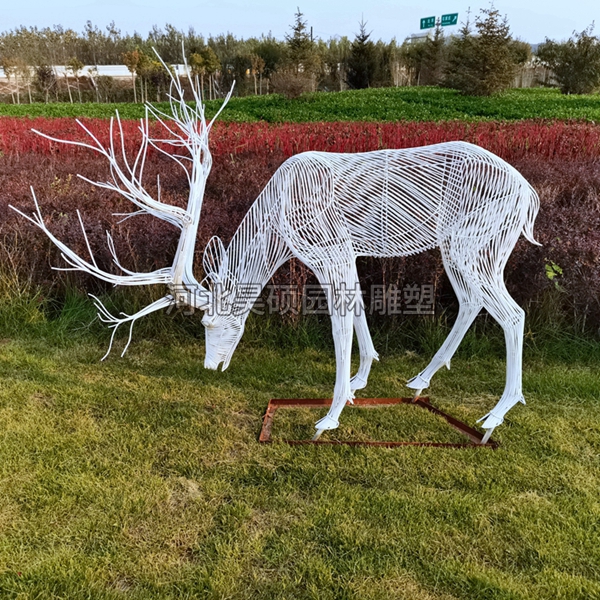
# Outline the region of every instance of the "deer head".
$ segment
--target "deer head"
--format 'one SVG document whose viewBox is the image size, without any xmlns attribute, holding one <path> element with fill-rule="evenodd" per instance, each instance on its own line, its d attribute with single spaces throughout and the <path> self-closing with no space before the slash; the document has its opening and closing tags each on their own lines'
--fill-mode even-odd
<svg viewBox="0 0 600 600">
<path fill-rule="evenodd" d="M 156 54 L 172 79 L 169 97 L 171 115 L 166 114 L 149 104 L 145 105 L 145 118 L 140 120 L 141 145 L 133 159 L 125 151 L 123 128 L 118 113 L 110 121 L 110 143 L 106 148 L 83 123 L 77 122 L 90 138 L 89 143 L 57 139 L 36 131 L 39 135 L 58 142 L 80 146 L 101 154 L 109 162 L 111 179 L 106 182 L 94 181 L 81 177 L 92 185 L 113 191 L 134 204 L 137 210 L 120 216 L 126 219 L 139 215 L 151 215 L 177 227 L 181 234 L 172 266 L 151 272 L 137 273 L 124 268 L 117 257 L 112 236 L 107 231 L 107 243 L 117 269 L 117 274 L 101 269 L 96 262 L 86 235 L 82 217 L 77 211 L 90 259 L 80 256 L 62 241 L 55 237 L 45 224 L 35 193 L 32 188 L 35 211 L 32 216 L 10 206 L 43 231 L 61 251 L 62 256 L 70 267 L 57 269 L 83 271 L 112 284 L 125 286 L 160 284 L 168 286 L 170 293 L 133 315 L 112 316 L 97 298 L 93 296 L 100 320 L 108 323 L 113 330 L 108 351 L 103 359 L 109 354 L 117 328 L 124 323 L 130 323 L 130 334 L 123 355 L 129 345 L 133 324 L 138 318 L 165 307 L 181 303 L 184 296 L 185 303 L 206 311 L 211 304 L 211 292 L 199 283 L 193 275 L 193 258 L 206 181 L 212 164 L 208 141 L 210 129 L 232 95 L 232 88 L 212 121 L 206 122 L 199 82 L 190 80 L 195 106 L 189 106 L 184 99 L 184 90 L 178 75 L 174 74 Z M 152 198 L 142 184 L 145 161 L 150 148 L 162 153 L 183 169 L 189 183 L 189 194 L 186 209 L 162 202 L 160 196 L 160 181 L 157 181 L 157 196 Z M 153 137 L 150 132 L 149 120 L 152 116 L 160 126 L 161 136 Z M 177 150 L 172 153 L 165 151 L 168 146 Z M 184 53 L 185 72 L 189 72 Z M 176 294 L 184 289 L 186 294 Z"/>
<path fill-rule="evenodd" d="M 221 362 L 223 371 L 228 367 L 232 356 L 243 334 L 245 321 L 245 315 L 238 305 L 236 292 L 238 285 L 229 269 L 229 262 L 227 253 L 221 240 L 215 236 L 209 242 L 204 250 L 203 264 L 204 270 L 209 287 L 210 304 L 202 320 L 205 330 L 205 368 L 216 370 Z"/>
</svg>

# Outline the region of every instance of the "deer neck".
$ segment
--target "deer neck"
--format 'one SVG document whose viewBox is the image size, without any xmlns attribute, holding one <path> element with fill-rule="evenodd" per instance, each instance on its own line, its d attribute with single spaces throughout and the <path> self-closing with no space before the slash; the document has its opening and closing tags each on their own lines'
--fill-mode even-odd
<svg viewBox="0 0 600 600">
<path fill-rule="evenodd" d="M 284 241 L 270 225 L 269 221 L 261 209 L 261 204 L 258 200 L 246 216 L 232 239 L 227 251 L 229 276 L 226 286 L 236 299 L 236 303 L 240 314 L 247 315 L 260 295 L 265 286 L 283 263 L 290 259 L 292 255 Z"/>
<path fill-rule="evenodd" d="M 201 177 L 196 177 L 192 185 L 188 201 L 187 212 L 188 217 L 183 225 L 172 269 L 173 282 L 172 286 L 176 289 L 186 290 L 191 292 L 206 291 L 195 278 L 193 272 L 195 249 L 198 231 L 203 197 L 205 188 L 206 174 L 203 173 Z"/>
</svg>

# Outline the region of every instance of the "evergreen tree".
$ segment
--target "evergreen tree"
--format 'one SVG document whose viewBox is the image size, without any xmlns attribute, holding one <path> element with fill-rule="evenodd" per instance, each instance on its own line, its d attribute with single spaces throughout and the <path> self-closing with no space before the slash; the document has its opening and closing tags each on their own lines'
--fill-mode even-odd
<svg viewBox="0 0 600 600">
<path fill-rule="evenodd" d="M 44 95 L 45 104 L 49 102 L 49 94 L 56 90 L 56 78 L 54 72 L 50 66 L 44 64 L 39 66 L 35 70 L 35 77 L 34 84 L 38 91 Z"/>
<path fill-rule="evenodd" d="M 427 38 L 423 45 L 423 51 L 421 67 L 420 80 L 421 85 L 438 85 L 442 80 L 446 66 L 447 54 L 447 46 L 442 26 L 438 23 L 434 32 L 433 38 Z"/>
<path fill-rule="evenodd" d="M 294 25 L 291 26 L 292 33 L 285 36 L 288 50 L 288 66 L 291 66 L 295 73 L 303 72 L 309 74 L 314 74 L 318 68 L 318 56 L 316 50 L 316 46 L 312 39 L 307 26 L 307 22 L 303 20 L 303 15 L 298 7 L 295 17 Z"/>
<path fill-rule="evenodd" d="M 401 56 L 403 61 L 410 70 L 410 80 L 415 85 L 438 85 L 443 81 L 447 65 L 448 53 L 448 44 L 444 36 L 443 29 L 438 21 L 432 38 L 428 37 L 422 40 L 412 42 L 403 44 L 401 51 Z M 461 37 L 457 40 L 460 44 Z"/>
<path fill-rule="evenodd" d="M 273 91 L 281 94 L 288 98 L 297 98 L 304 92 L 315 91 L 317 84 L 317 78 L 320 74 L 320 58 L 317 46 L 314 42 L 302 14 L 298 7 L 294 23 L 291 27 L 291 34 L 286 35 L 286 58 L 278 65 L 276 73 L 272 75 L 271 80 Z"/>
<path fill-rule="evenodd" d="M 369 39 L 371 34 L 366 32 L 366 23 L 362 19 L 359 25 L 359 32 L 352 43 L 347 64 L 346 81 L 349 87 L 355 89 L 362 89 L 371 87 L 377 71 L 377 60 L 375 44 Z"/>
<path fill-rule="evenodd" d="M 593 24 L 579 33 L 574 32 L 574 37 L 563 43 L 557 43 L 548 39 L 538 48 L 537 55 L 542 64 L 551 69 L 557 85 L 563 94 L 582 94 L 591 93 L 600 86 L 600 39 L 593 35 Z"/>
<path fill-rule="evenodd" d="M 481 9 L 482 16 L 476 18 L 476 35 L 471 31 L 468 21 L 461 29 L 459 36 L 450 44 L 446 75 L 444 81 L 445 85 L 459 90 L 464 94 L 482 96 L 488 96 L 503 90 L 510 86 L 514 78 L 517 67 L 517 58 L 514 52 L 514 44 L 506 18 L 502 19 L 498 10 L 492 6 L 487 9 Z"/>
</svg>

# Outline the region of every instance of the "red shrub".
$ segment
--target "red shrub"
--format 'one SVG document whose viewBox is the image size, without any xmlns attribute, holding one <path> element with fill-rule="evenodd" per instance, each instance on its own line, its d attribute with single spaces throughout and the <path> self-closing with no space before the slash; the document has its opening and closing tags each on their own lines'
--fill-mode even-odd
<svg viewBox="0 0 600 600">
<path fill-rule="evenodd" d="M 591 123 L 558 121 L 490 122 L 469 123 L 453 121 L 436 123 L 403 122 L 395 123 L 347 122 L 283 124 L 251 123 L 245 124 L 217 123 L 211 134 L 211 150 L 214 157 L 252 153 L 281 153 L 287 157 L 302 151 L 317 150 L 336 152 L 359 152 L 387 148 L 403 148 L 456 140 L 465 140 L 479 145 L 510 161 L 534 155 L 547 158 L 578 159 L 600 157 L 600 126 Z M 32 152 L 43 154 L 65 154 L 87 152 L 87 150 L 50 141 L 33 133 L 33 128 L 55 137 L 90 143 L 90 139 L 74 120 L 69 118 L 47 119 L 43 118 L 25 119 L 2 117 L 0 121 L 0 152 L 21 154 Z M 109 141 L 109 123 L 104 119 L 82 119 L 82 123 L 104 144 Z M 139 144 L 138 121 L 122 121 L 127 152 L 134 152 Z M 151 132 L 163 136 L 160 124 L 151 123 Z"/>
<path fill-rule="evenodd" d="M 600 325 L 600 127 L 591 124 L 527 122 L 521 123 L 453 123 L 409 123 L 392 124 L 358 123 L 292 124 L 273 126 L 265 124 L 217 124 L 211 138 L 214 163 L 206 191 L 198 245 L 197 265 L 201 264 L 200 252 L 211 235 L 217 234 L 227 241 L 258 194 L 281 163 L 289 155 L 303 150 L 360 151 L 386 147 L 407 147 L 453 139 L 465 139 L 480 144 L 508 160 L 531 182 L 541 196 L 541 208 L 534 232 L 544 247 L 538 248 L 521 239 L 506 269 L 508 287 L 521 304 L 535 299 L 545 289 L 553 285 L 545 275 L 545 265 L 554 262 L 563 269 L 561 284 L 567 292 L 564 297 L 579 311 L 590 314 L 589 323 Z M 48 223 L 54 232 L 82 254 L 87 253 L 74 210 L 81 209 L 92 246 L 100 263 L 107 269 L 114 267 L 106 247 L 105 230 L 114 232 L 118 252 L 125 265 L 140 271 L 170 264 L 177 242 L 177 230 L 155 219 L 142 216 L 119 225 L 111 213 L 130 211 L 131 207 L 108 192 L 94 188 L 73 175 L 79 173 L 97 181 L 109 176 L 106 161 L 94 152 L 52 143 L 27 132 L 31 125 L 58 137 L 85 140 L 72 119 L 0 119 L 0 219 L 0 238 L 3 242 L 0 258 L 4 263 L 19 256 L 21 274 L 45 285 L 56 285 L 57 275 L 48 267 L 63 264 L 56 250 L 43 234 L 7 208 L 10 202 L 29 212 L 33 209 L 28 186 L 34 185 Z M 442 272 L 439 255 L 435 252 L 408 259 L 361 259 L 359 269 L 365 283 L 434 283 L 444 306 L 453 298 Z M 187 200 L 187 182 L 167 158 L 155 152 L 147 161 L 146 176 L 150 193 L 160 172 L 163 200 L 181 205 Z M 292 275 L 298 283 L 306 280 L 307 272 L 293 265 L 279 274 L 279 282 Z M 107 121 L 86 121 L 95 133 L 107 140 Z M 78 276 L 73 280 L 82 287 L 98 286 L 89 278 Z M 127 135 L 133 134 L 136 123 L 124 122 Z M 128 151 L 135 151 L 136 142 L 129 140 Z"/>
</svg>

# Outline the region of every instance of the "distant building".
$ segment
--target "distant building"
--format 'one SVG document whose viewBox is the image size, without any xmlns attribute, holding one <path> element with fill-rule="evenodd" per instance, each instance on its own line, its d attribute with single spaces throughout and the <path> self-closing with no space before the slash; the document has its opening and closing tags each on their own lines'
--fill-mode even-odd
<svg viewBox="0 0 600 600">
<path fill-rule="evenodd" d="M 411 35 L 405 38 L 405 43 L 409 44 L 413 44 L 422 42 L 433 37 L 433 30 L 429 28 L 429 30 L 415 34 L 411 34 Z"/>
<path fill-rule="evenodd" d="M 90 76 L 94 77 L 99 76 L 108 76 L 117 79 L 131 78 L 131 73 L 125 65 L 86 65 L 79 71 L 78 76 L 83 77 Z M 56 78 L 73 77 L 72 73 L 67 66 L 57 65 L 52 67 Z M 178 75 L 185 75 L 185 65 L 170 65 Z M 7 80 L 4 70 L 0 67 L 0 80 Z M 31 67 L 33 74 L 34 67 Z"/>
</svg>

